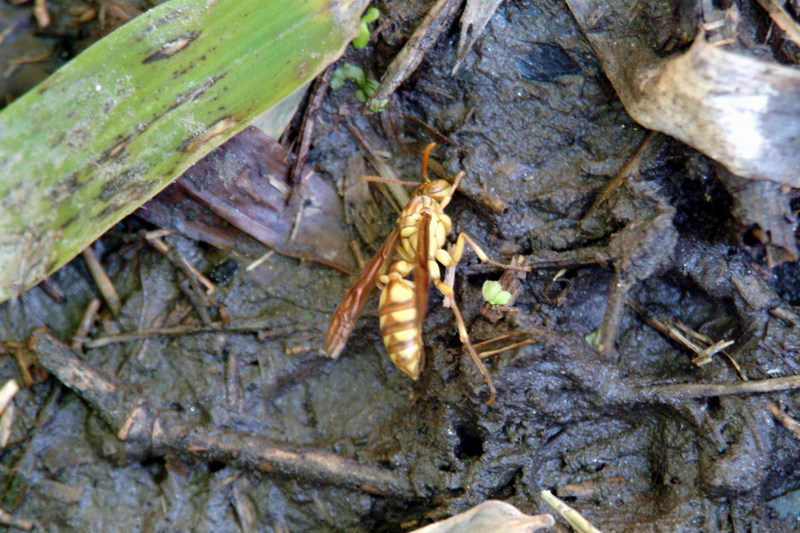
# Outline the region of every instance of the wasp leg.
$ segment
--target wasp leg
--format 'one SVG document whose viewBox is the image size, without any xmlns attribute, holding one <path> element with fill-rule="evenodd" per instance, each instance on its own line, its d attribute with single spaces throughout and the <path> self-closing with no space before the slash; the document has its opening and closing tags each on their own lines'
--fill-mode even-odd
<svg viewBox="0 0 800 533">
<path fill-rule="evenodd" d="M 531 272 L 531 267 L 500 263 L 490 259 L 480 246 L 466 233 L 460 232 L 457 239 L 455 250 L 452 256 L 453 265 L 457 265 L 461 259 L 465 248 L 465 244 L 469 243 L 480 260 L 491 265 L 508 270 L 527 272 Z"/>
<path fill-rule="evenodd" d="M 473 361 L 483 375 L 489 390 L 489 397 L 487 404 L 492 406 L 496 397 L 496 391 L 491 376 L 470 342 L 465 323 L 455 300 L 453 288 L 438 279 L 433 279 L 433 283 L 442 294 L 450 299 L 450 307 L 455 317 L 460 340 L 467 349 Z"/>
</svg>

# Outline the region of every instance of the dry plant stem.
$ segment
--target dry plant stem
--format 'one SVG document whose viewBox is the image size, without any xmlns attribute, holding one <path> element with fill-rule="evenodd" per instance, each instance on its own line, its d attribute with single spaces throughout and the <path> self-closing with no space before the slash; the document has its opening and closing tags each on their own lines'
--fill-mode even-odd
<svg viewBox="0 0 800 533">
<path fill-rule="evenodd" d="M 768 13 L 777 26 L 778 26 L 785 32 L 787 37 L 793 41 L 796 45 L 800 46 L 800 28 L 783 6 L 774 0 L 758 0 L 758 2 Z"/>
<path fill-rule="evenodd" d="M 548 490 L 543 490 L 540 494 L 543 500 L 555 510 L 577 531 L 581 533 L 601 533 L 601 531 L 595 527 L 575 510 L 567 505 Z"/>
<path fill-rule="evenodd" d="M 744 382 L 713 384 L 681 384 L 648 386 L 638 388 L 638 392 L 633 394 L 639 398 L 630 398 L 634 401 L 644 401 L 650 403 L 680 401 L 709 397 L 746 394 L 765 393 L 787 390 L 792 390 L 800 388 L 800 376 L 795 375 L 786 377 L 758 380 L 752 380 Z"/>
<path fill-rule="evenodd" d="M 111 280 L 96 255 L 92 247 L 88 246 L 82 253 L 85 262 L 104 299 L 115 316 L 119 315 L 121 307 L 121 302 L 118 294 Z"/>
<path fill-rule="evenodd" d="M 66 302 L 66 296 L 63 290 L 48 277 L 43 280 L 42 281 L 39 286 L 50 296 L 55 300 L 61 303 Z"/>
<path fill-rule="evenodd" d="M 768 401 L 767 406 L 774 418 L 783 426 L 788 430 L 800 441 L 800 424 L 790 416 L 779 408 L 776 404 Z"/>
<path fill-rule="evenodd" d="M 404 47 L 395 57 L 384 75 L 379 88 L 366 104 L 368 109 L 374 108 L 383 102 L 387 101 L 397 88 L 418 66 L 426 54 L 438 41 L 440 36 L 448 29 L 461 5 L 462 0 L 438 0 L 427 14 L 422 22 L 412 35 Z"/>
<path fill-rule="evenodd" d="M 15 418 L 15 412 L 16 410 L 13 404 L 10 404 L 3 412 L 0 416 L 0 450 L 6 447 L 10 438 Z"/>
<path fill-rule="evenodd" d="M 35 521 L 27 519 L 16 517 L 9 513 L 1 509 L 0 510 L 0 523 L 13 527 L 28 531 L 32 530 L 37 525 Z"/>
<path fill-rule="evenodd" d="M 310 148 L 317 113 L 326 94 L 333 71 L 333 66 L 329 66 L 314 82 L 304 115 L 300 131 L 300 141 L 295 159 L 290 171 L 289 180 L 292 190 L 287 200 L 287 206 L 299 200 L 299 194 L 303 188 L 300 182 Z"/>
<path fill-rule="evenodd" d="M 599 353 L 606 359 L 610 358 L 613 353 L 621 319 L 625 306 L 628 294 L 636 280 L 628 279 L 623 274 L 617 273 L 612 280 L 612 284 L 610 290 L 606 309 L 600 331 L 601 335 L 601 339 L 598 349 Z"/>
<path fill-rule="evenodd" d="M 2 413 L 8 406 L 20 388 L 16 381 L 12 379 L 7 381 L 0 390 L 0 413 Z"/>
<path fill-rule="evenodd" d="M 84 339 L 88 337 L 88 334 L 96 320 L 99 309 L 101 304 L 101 300 L 97 298 L 92 298 L 86 308 L 80 324 L 76 332 L 71 345 L 71 348 L 76 351 L 81 352 L 82 350 Z"/>
<path fill-rule="evenodd" d="M 641 165 L 643 156 L 658 132 L 654 131 L 650 131 L 645 138 L 615 176 L 600 193 L 586 213 L 583 217 L 583 220 L 587 218 L 605 201 L 610 197 L 613 191 L 623 184 L 625 180 L 634 175 L 638 172 Z"/>
<path fill-rule="evenodd" d="M 283 327 L 269 329 L 269 322 L 257 322 L 247 324 L 230 324 L 226 326 L 221 322 L 214 322 L 205 326 L 179 326 L 159 328 L 107 336 L 88 341 L 84 345 L 88 348 L 95 348 L 121 342 L 131 342 L 158 336 L 178 336 L 207 333 L 238 332 L 259 332 L 260 337 L 264 339 L 288 336 L 299 331 L 304 331 L 308 329 L 294 326 Z"/>
<path fill-rule="evenodd" d="M 627 304 L 648 324 L 661 333 L 690 350 L 698 356 L 691 361 L 699 367 L 711 361 L 711 357 L 717 353 L 721 353 L 735 370 L 739 378 L 743 381 L 748 381 L 737 362 L 723 349 L 731 345 L 734 341 L 720 341 L 715 343 L 708 337 L 692 330 L 679 322 L 673 325 L 660 320 L 647 314 L 638 302 L 631 300 Z M 704 348 L 691 341 L 683 332 L 699 341 L 703 342 L 709 346 Z"/>
<path fill-rule="evenodd" d="M 361 465 L 345 457 L 318 450 L 294 450 L 266 439 L 238 431 L 222 430 L 183 418 L 183 414 L 172 411 L 156 412 L 147 404 L 146 395 L 125 384 L 109 379 L 80 360 L 75 353 L 44 329 L 39 329 L 32 335 L 31 346 L 40 356 L 41 363 L 63 383 L 87 400 L 112 427 L 119 428 L 118 437 L 134 444 L 139 444 L 156 453 L 180 454 L 189 457 L 224 461 L 238 467 L 260 470 L 296 479 L 300 478 L 315 482 L 347 487 L 371 493 L 399 497 L 410 497 L 414 494 L 407 482 L 385 469 Z"/>
<path fill-rule="evenodd" d="M 161 253 L 174 265 L 184 272 L 185 276 L 194 284 L 201 286 L 205 289 L 205 294 L 212 296 L 216 291 L 216 287 L 214 283 L 206 277 L 184 257 L 178 252 L 172 249 L 165 243 L 158 238 L 152 238 L 146 235 L 147 242 L 155 249 Z"/>
</svg>

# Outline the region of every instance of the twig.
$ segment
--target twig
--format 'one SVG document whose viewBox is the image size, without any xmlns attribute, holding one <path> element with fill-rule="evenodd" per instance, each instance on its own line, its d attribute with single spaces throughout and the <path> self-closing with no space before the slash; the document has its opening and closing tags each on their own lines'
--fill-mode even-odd
<svg viewBox="0 0 800 533">
<path fill-rule="evenodd" d="M 118 437 L 132 445 L 138 445 L 157 454 L 181 454 L 195 459 L 224 461 L 235 467 L 259 470 L 295 479 L 346 487 L 374 494 L 406 498 L 414 497 L 414 491 L 406 480 L 383 468 L 362 465 L 348 458 L 321 450 L 298 450 L 240 431 L 211 427 L 195 419 L 187 419 L 183 412 L 155 410 L 148 404 L 146 391 L 142 393 L 132 386 L 109 379 L 79 359 L 75 353 L 44 329 L 39 329 L 32 336 L 30 344 L 40 356 L 41 363 L 64 384 L 78 393 L 95 408 L 107 423 L 118 430 Z"/>
<path fill-rule="evenodd" d="M 790 416 L 779 408 L 776 404 L 768 401 L 767 406 L 774 418 L 789 431 L 800 441 L 800 424 Z"/>
<path fill-rule="evenodd" d="M 36 522 L 32 520 L 16 517 L 9 513 L 4 510 L 0 509 L 0 523 L 28 531 L 32 530 L 36 526 Z"/>
<path fill-rule="evenodd" d="M 8 406 L 20 388 L 18 384 L 15 380 L 11 379 L 6 382 L 0 390 L 0 413 L 2 413 Z"/>
<path fill-rule="evenodd" d="M 794 375 L 785 377 L 759 380 L 753 380 L 745 382 L 710 384 L 681 384 L 648 386 L 638 388 L 638 397 L 632 400 L 637 401 L 682 401 L 699 398 L 746 394 L 766 393 L 800 388 L 800 375 Z"/>
<path fill-rule="evenodd" d="M 84 341 L 96 320 L 99 309 L 101 304 L 101 300 L 97 298 L 92 298 L 86 308 L 80 324 L 73 338 L 71 346 L 72 349 L 78 352 L 82 352 L 83 341 Z"/>
<path fill-rule="evenodd" d="M 800 47 L 800 28 L 783 6 L 774 0 L 758 0 L 758 2 L 768 13 L 777 26 L 781 28 L 785 32 L 787 37 Z"/>
<path fill-rule="evenodd" d="M 602 533 L 599 529 L 595 528 L 591 523 L 584 518 L 574 509 L 570 507 L 565 503 L 554 495 L 548 490 L 543 490 L 540 494 L 543 500 L 551 506 L 557 512 L 574 528 L 581 533 Z"/>
<path fill-rule="evenodd" d="M 398 87 L 418 66 L 429 49 L 433 47 L 452 22 L 463 0 L 438 0 L 426 15 L 422 22 L 414 32 L 402 50 L 396 55 L 383 77 L 380 87 L 365 105 L 367 109 L 381 108 Z"/>
<path fill-rule="evenodd" d="M 631 299 L 627 304 L 648 324 L 661 333 L 695 353 L 696 357 L 691 362 L 698 366 L 702 366 L 710 362 L 713 355 L 720 353 L 725 357 L 737 373 L 738 377 L 743 381 L 748 380 L 735 360 L 724 349 L 735 342 L 731 340 L 715 342 L 707 336 L 693 330 L 687 326 L 677 321 L 663 321 L 646 313 L 640 304 Z M 703 347 L 689 339 L 686 334 L 707 345 Z"/>
<path fill-rule="evenodd" d="M 121 302 L 119 296 L 113 283 L 100 262 L 91 246 L 88 246 L 82 253 L 83 258 L 102 296 L 115 316 L 119 315 L 121 307 Z"/>
<path fill-rule="evenodd" d="M 216 287 L 214 283 L 205 276 L 179 252 L 171 248 L 164 242 L 160 238 L 161 234 L 157 234 L 145 233 L 144 236 L 147 242 L 155 249 L 164 255 L 167 259 L 184 272 L 185 276 L 194 284 L 198 284 L 205 289 L 205 294 L 209 296 L 213 295 L 216 291 Z"/>
<path fill-rule="evenodd" d="M 270 325 L 268 321 L 255 321 L 245 324 L 225 325 L 221 322 L 213 322 L 207 325 L 199 326 L 178 326 L 157 328 L 133 332 L 124 333 L 97 338 L 86 342 L 84 347 L 95 348 L 115 343 L 136 341 L 157 336 L 178 336 L 208 333 L 239 332 L 259 332 L 267 338 L 284 336 L 306 329 L 295 326 L 269 329 Z"/>
<path fill-rule="evenodd" d="M 600 343 L 598 347 L 599 353 L 606 359 L 610 358 L 614 351 L 620 323 L 627 299 L 630 290 L 635 283 L 635 279 L 629 279 L 623 272 L 617 272 L 612 279 L 611 287 L 609 293 L 607 305 L 603 318 L 600 330 Z"/>
<path fill-rule="evenodd" d="M 46 4 L 46 0 L 35 0 L 33 10 L 34 16 L 40 29 L 43 29 L 50 25 L 51 19 Z"/>
<path fill-rule="evenodd" d="M 303 187 L 301 174 L 304 169 L 310 147 L 314 129 L 316 116 L 327 91 L 333 71 L 332 64 L 314 81 L 303 118 L 300 130 L 300 141 L 295 158 L 290 171 L 289 179 L 292 189 L 286 202 L 288 206 L 299 200 Z"/>
<path fill-rule="evenodd" d="M 600 193 L 586 213 L 583 217 L 584 220 L 588 219 L 593 213 L 611 194 L 615 189 L 622 185 L 623 182 L 638 171 L 641 165 L 642 159 L 645 152 L 654 139 L 658 132 L 654 131 L 650 131 L 645 138 L 615 176 Z"/>
</svg>

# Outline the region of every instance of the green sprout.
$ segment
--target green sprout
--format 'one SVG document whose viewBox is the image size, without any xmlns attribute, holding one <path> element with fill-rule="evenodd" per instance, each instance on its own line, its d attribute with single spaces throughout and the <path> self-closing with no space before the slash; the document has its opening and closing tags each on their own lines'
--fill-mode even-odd
<svg viewBox="0 0 800 533">
<path fill-rule="evenodd" d="M 503 306 L 507 305 L 512 300 L 512 295 L 510 292 L 503 290 L 502 286 L 498 281 L 486 280 L 482 287 L 482 293 L 485 300 L 492 305 Z"/>
<path fill-rule="evenodd" d="M 356 99 L 363 103 L 367 101 L 375 92 L 379 86 L 379 81 L 367 77 L 363 69 L 350 63 L 345 63 L 335 69 L 331 78 L 330 84 L 331 90 L 336 90 L 342 87 L 348 81 L 353 81 L 357 86 L 355 93 Z"/>
<path fill-rule="evenodd" d="M 597 347 L 600 345 L 601 339 L 601 333 L 599 328 L 584 336 L 585 341 L 590 345 Z"/>
<path fill-rule="evenodd" d="M 374 7 L 369 7 L 360 20 L 360 33 L 352 42 L 353 47 L 360 50 L 366 47 L 370 38 L 370 33 L 368 24 L 377 20 L 380 15 L 380 11 Z"/>
</svg>

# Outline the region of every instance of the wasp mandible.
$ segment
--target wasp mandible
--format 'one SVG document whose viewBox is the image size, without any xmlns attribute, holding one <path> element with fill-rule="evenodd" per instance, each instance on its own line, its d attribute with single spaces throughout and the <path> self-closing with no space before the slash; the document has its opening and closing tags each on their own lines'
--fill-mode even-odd
<svg viewBox="0 0 800 533">
<path fill-rule="evenodd" d="M 394 364 L 413 379 L 417 379 L 424 365 L 424 347 L 422 339 L 422 328 L 430 282 L 450 300 L 450 306 L 455 317 L 460 340 L 486 380 L 489 391 L 489 405 L 495 401 L 496 391 L 489 373 L 470 342 L 465 323 L 455 300 L 453 288 L 442 281 L 440 266 L 454 267 L 460 262 L 467 242 L 471 246 L 480 260 L 503 269 L 530 271 L 529 267 L 502 264 L 491 260 L 472 238 L 463 232 L 459 232 L 452 255 L 445 248 L 446 240 L 452 229 L 451 219 L 444 212 L 465 173 L 459 171 L 452 184 L 443 179 L 429 180 L 427 174 L 429 154 L 436 143 L 431 143 L 424 150 L 422 160 L 423 183 L 398 182 L 417 187 L 411 199 L 400 214 L 396 226 L 355 283 L 345 295 L 332 316 L 325 340 L 325 350 L 329 357 L 338 358 L 344 348 L 362 308 L 371 292 L 376 286 L 382 289 L 379 302 L 380 331 L 387 351 Z M 387 272 L 385 267 L 396 254 L 399 258 L 390 264 Z"/>
</svg>

